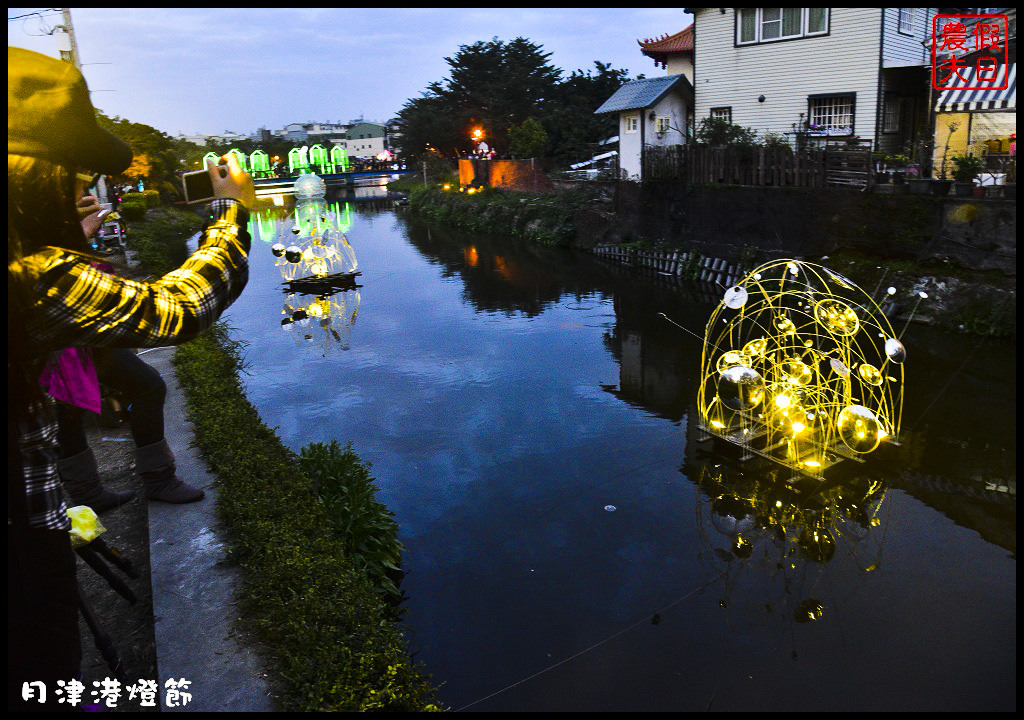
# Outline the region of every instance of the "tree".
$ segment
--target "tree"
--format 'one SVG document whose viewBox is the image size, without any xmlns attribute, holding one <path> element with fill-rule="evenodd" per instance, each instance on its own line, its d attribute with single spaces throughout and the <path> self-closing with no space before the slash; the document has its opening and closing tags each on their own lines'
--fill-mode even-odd
<svg viewBox="0 0 1024 720">
<path fill-rule="evenodd" d="M 149 155 L 143 153 L 133 155 L 132 161 L 129 167 L 122 172 L 122 175 L 133 181 L 133 184 L 137 184 L 141 179 L 144 183 L 151 180 L 153 176 L 153 163 Z"/>
<path fill-rule="evenodd" d="M 110 118 L 97 110 L 97 121 L 100 126 L 108 130 L 131 147 L 134 158 L 132 165 L 117 179 L 129 179 L 136 183 L 141 180 L 148 187 L 154 187 L 160 190 L 163 195 L 173 196 L 178 190 L 177 175 L 182 168 L 182 163 L 172 138 L 155 128 L 141 123 L 135 123 L 117 116 Z"/>
<path fill-rule="evenodd" d="M 612 69 L 610 65 L 595 60 L 596 72 L 577 70 L 558 86 L 541 120 L 547 132 L 549 141 L 548 155 L 553 166 L 564 166 L 592 157 L 599 143 L 616 135 L 618 131 L 618 117 L 614 114 L 595 115 L 595 111 L 628 80 L 628 71 L 624 69 Z"/>
<path fill-rule="evenodd" d="M 508 148 L 508 133 L 512 127 L 522 124 L 528 117 L 541 115 L 560 79 L 561 71 L 549 64 L 550 53 L 543 53 L 541 47 L 521 37 L 506 43 L 495 38 L 488 42 L 479 41 L 471 45 L 462 45 L 453 57 L 444 58 L 451 68 L 449 79 L 431 83 L 421 98 L 409 100 L 397 116 L 403 131 L 403 148 L 416 157 L 432 146 L 447 154 L 463 154 L 472 149 L 471 131 L 478 127 L 483 130 L 485 142 L 500 152 Z"/>
<path fill-rule="evenodd" d="M 531 117 L 526 119 L 522 124 L 511 129 L 509 133 L 509 149 L 514 158 L 530 158 L 542 156 L 545 151 L 548 141 L 547 133 L 538 121 Z"/>
</svg>

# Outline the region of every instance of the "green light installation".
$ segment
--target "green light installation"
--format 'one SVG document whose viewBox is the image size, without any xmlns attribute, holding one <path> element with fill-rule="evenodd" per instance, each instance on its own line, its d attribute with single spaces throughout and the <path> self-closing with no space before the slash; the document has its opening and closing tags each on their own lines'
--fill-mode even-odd
<svg viewBox="0 0 1024 720">
<path fill-rule="evenodd" d="M 238 148 L 234 148 L 229 150 L 227 154 L 235 156 L 238 162 L 240 167 L 247 172 L 249 172 L 248 162 L 246 157 Z"/>
<path fill-rule="evenodd" d="M 333 168 L 331 168 L 326 149 L 317 143 L 309 149 L 309 156 L 310 164 L 319 166 L 319 174 L 321 175 L 334 173 Z"/>
<path fill-rule="evenodd" d="M 288 153 L 290 171 L 294 174 L 297 170 L 300 175 L 309 172 L 309 164 L 306 145 L 299 148 L 293 148 Z"/>
<path fill-rule="evenodd" d="M 349 160 L 347 150 L 340 145 L 335 145 L 331 151 L 331 161 L 335 168 L 335 172 L 349 172 Z"/>
<path fill-rule="evenodd" d="M 271 173 L 269 165 L 269 156 L 263 151 L 257 148 L 250 156 L 249 160 L 252 174 L 256 177 L 269 177 Z"/>
</svg>

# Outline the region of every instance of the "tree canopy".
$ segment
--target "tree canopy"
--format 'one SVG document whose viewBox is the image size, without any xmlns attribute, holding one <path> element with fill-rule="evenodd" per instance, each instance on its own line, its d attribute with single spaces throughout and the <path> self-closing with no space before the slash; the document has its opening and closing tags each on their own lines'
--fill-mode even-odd
<svg viewBox="0 0 1024 720">
<path fill-rule="evenodd" d="M 508 131 L 530 117 L 539 115 L 559 81 L 561 71 L 549 64 L 550 53 L 543 53 L 541 47 L 523 38 L 517 38 L 507 43 L 496 38 L 461 46 L 455 56 L 444 58 L 451 69 L 448 80 L 431 82 L 421 98 L 409 100 L 397 116 L 403 127 L 403 149 L 407 154 L 420 155 L 430 146 L 447 155 L 465 154 L 474 149 L 476 142 L 471 133 L 477 129 L 482 131 L 482 140 L 492 147 L 508 148 Z"/>
<path fill-rule="evenodd" d="M 628 71 L 611 69 L 610 65 L 595 61 L 597 73 L 576 71 L 563 81 L 561 70 L 553 66 L 541 46 L 521 37 L 506 43 L 496 38 L 461 46 L 455 55 L 445 59 L 451 69 L 448 79 L 431 83 L 420 97 L 408 100 L 398 116 L 403 131 L 402 150 L 407 157 L 419 157 L 432 148 L 449 157 L 468 154 L 478 144 L 471 133 L 477 129 L 482 131 L 482 140 L 501 155 L 510 153 L 510 133 L 517 128 L 521 139 L 523 124 L 530 118 L 536 118 L 547 137 L 546 146 L 539 153 L 558 162 L 569 162 L 587 157 L 592 145 L 615 134 L 618 119 L 593 113 L 627 79 Z M 530 135 L 539 137 L 535 127 Z M 539 147 L 532 142 L 530 150 Z"/>
<path fill-rule="evenodd" d="M 142 123 L 137 123 L 115 116 L 111 118 L 97 110 L 97 120 L 100 125 L 128 144 L 133 151 L 133 162 L 116 180 L 127 179 L 135 183 L 141 180 L 146 187 L 157 189 L 164 195 L 172 196 L 178 193 L 180 189 L 177 177 L 180 171 L 188 169 L 193 156 L 200 148 L 194 144 L 172 138 L 158 129 Z"/>
<path fill-rule="evenodd" d="M 542 122 L 548 134 L 547 156 L 557 165 L 564 165 L 590 158 L 593 154 L 595 144 L 618 134 L 618 115 L 614 113 L 598 115 L 594 112 L 628 80 L 628 70 L 614 69 L 609 65 L 595 60 L 596 75 L 593 71 L 576 70 L 556 88 L 556 93 Z"/>
</svg>

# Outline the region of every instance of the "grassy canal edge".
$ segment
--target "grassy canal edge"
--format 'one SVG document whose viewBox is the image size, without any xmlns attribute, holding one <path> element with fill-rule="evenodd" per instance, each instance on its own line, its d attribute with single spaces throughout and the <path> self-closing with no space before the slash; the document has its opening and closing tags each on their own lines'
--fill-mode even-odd
<svg viewBox="0 0 1024 720">
<path fill-rule="evenodd" d="M 283 711 L 439 711 L 434 688 L 406 649 L 401 626 L 401 545 L 392 513 L 374 498 L 378 490 L 367 467 L 350 448 L 335 443 L 306 445 L 298 456 L 283 444 L 275 431 L 264 424 L 245 394 L 239 375 L 244 371 L 243 344 L 231 339 L 225 325 L 218 323 L 211 331 L 177 349 L 174 362 L 193 425 L 196 445 L 218 481 L 217 510 L 227 532 L 228 557 L 241 568 L 243 581 L 239 606 L 244 624 L 263 642 L 276 682 L 274 694 Z M 149 209 L 142 218 L 129 222 L 128 246 L 144 271 L 157 277 L 178 266 L 187 254 L 186 241 L 202 224 L 195 214 L 167 207 Z"/>
</svg>

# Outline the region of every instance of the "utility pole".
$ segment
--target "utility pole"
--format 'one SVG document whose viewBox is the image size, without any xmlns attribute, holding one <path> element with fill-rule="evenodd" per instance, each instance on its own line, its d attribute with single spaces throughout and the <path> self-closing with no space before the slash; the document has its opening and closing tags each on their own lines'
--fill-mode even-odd
<svg viewBox="0 0 1024 720">
<path fill-rule="evenodd" d="M 62 60 L 71 63 L 80 70 L 81 66 L 77 43 L 74 32 L 71 15 L 70 8 L 61 8 L 62 12 L 64 24 L 55 28 L 55 32 L 59 30 L 62 31 L 57 37 L 58 47 Z M 60 35 L 66 35 L 66 37 L 60 37 Z"/>
</svg>

